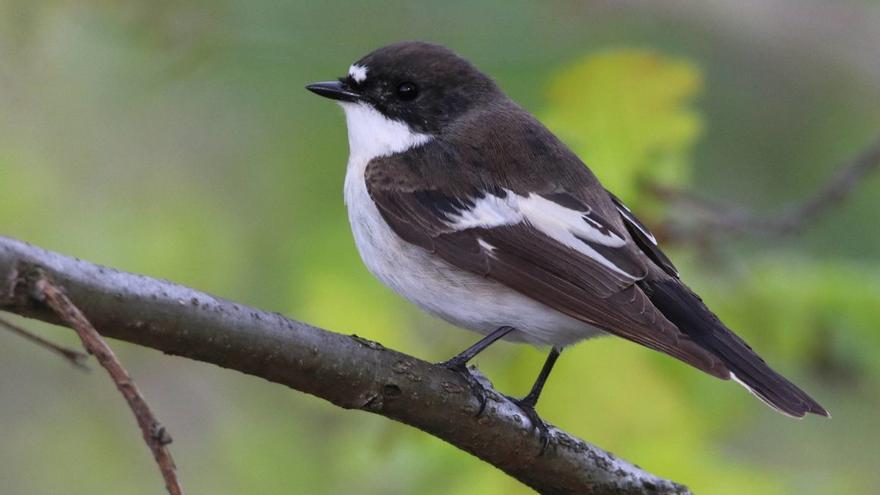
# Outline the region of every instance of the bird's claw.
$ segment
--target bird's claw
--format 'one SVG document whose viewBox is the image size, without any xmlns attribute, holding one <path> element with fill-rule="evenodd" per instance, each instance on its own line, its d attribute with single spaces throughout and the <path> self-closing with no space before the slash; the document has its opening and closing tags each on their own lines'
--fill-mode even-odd
<svg viewBox="0 0 880 495">
<path fill-rule="evenodd" d="M 466 363 L 460 362 L 453 359 L 438 364 L 456 373 L 463 378 L 468 385 L 472 392 L 479 402 L 479 406 L 475 416 L 480 417 L 485 410 L 487 402 L 487 395 L 485 387 L 482 384 L 470 371 Z"/>
<path fill-rule="evenodd" d="M 528 417 L 532 425 L 533 429 L 537 430 L 541 444 L 541 448 L 537 457 L 543 456 L 550 443 L 551 436 L 548 425 L 540 417 L 537 412 L 533 403 L 528 398 L 522 399 L 506 397 L 512 402 Z"/>
</svg>

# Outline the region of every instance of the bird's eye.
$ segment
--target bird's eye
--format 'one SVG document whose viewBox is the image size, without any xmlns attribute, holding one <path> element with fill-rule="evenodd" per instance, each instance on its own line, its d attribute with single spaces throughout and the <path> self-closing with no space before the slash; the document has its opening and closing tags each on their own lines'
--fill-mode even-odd
<svg viewBox="0 0 880 495">
<path fill-rule="evenodd" d="M 414 83 L 410 82 L 402 82 L 397 88 L 396 95 L 402 100 L 406 101 L 410 101 L 414 99 L 418 94 L 418 87 Z"/>
</svg>

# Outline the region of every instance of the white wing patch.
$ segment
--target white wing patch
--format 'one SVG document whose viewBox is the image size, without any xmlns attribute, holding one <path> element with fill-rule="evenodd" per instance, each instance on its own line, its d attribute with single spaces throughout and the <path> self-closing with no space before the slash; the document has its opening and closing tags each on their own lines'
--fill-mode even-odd
<svg viewBox="0 0 880 495">
<path fill-rule="evenodd" d="M 536 194 L 532 193 L 527 197 L 520 197 L 519 206 L 525 218 L 540 231 L 567 245 L 574 243 L 582 243 L 576 236 L 610 247 L 623 247 L 627 241 L 613 233 L 585 215 L 590 212 L 584 212 L 571 209 Z"/>
<path fill-rule="evenodd" d="M 362 83 L 366 79 L 368 70 L 367 67 L 356 64 L 352 64 L 349 69 L 349 74 L 352 79 L 357 83 Z"/>
<path fill-rule="evenodd" d="M 610 260 L 602 255 L 578 237 L 611 247 L 621 247 L 627 244 L 625 240 L 611 233 L 606 234 L 587 222 L 583 212 L 570 209 L 535 194 L 531 194 L 526 198 L 522 198 L 520 205 L 527 221 L 538 230 L 549 237 L 566 246 L 582 253 L 610 270 L 635 280 L 636 277 L 621 269 Z"/>
<path fill-rule="evenodd" d="M 496 250 L 496 247 L 482 239 L 483 238 L 477 238 L 477 241 L 480 246 L 484 249 L 491 254 L 493 252 Z"/>
<path fill-rule="evenodd" d="M 523 219 L 523 214 L 517 209 L 515 198 L 519 197 L 508 191 L 505 198 L 489 194 L 475 201 L 472 208 L 460 211 L 455 215 L 450 216 L 454 219 L 448 224 L 458 230 L 463 230 L 471 228 L 489 228 L 520 223 Z"/>
<path fill-rule="evenodd" d="M 586 241 L 614 248 L 626 246 L 626 241 L 588 216 L 587 212 L 571 209 L 533 193 L 526 196 L 518 195 L 509 190 L 504 190 L 504 197 L 488 194 L 474 201 L 473 207 L 452 214 L 447 224 L 458 231 L 473 228 L 490 228 L 527 222 L 541 233 L 561 244 L 577 251 L 612 271 L 635 280 L 637 277 L 623 270 L 588 244 Z M 490 251 L 496 249 L 481 239 L 480 245 Z"/>
</svg>

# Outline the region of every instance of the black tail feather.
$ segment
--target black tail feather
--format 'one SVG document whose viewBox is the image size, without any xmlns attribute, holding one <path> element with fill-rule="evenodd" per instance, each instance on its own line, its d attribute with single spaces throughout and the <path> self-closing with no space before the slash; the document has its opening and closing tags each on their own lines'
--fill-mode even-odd
<svg viewBox="0 0 880 495">
<path fill-rule="evenodd" d="M 738 382 L 759 398 L 778 411 L 787 415 L 800 418 L 807 413 L 830 416 L 828 412 L 807 394 L 768 366 L 745 342 L 731 331 L 709 310 L 698 296 L 677 280 L 643 281 L 642 287 L 653 303 L 663 314 L 669 320 L 698 344 L 714 353 L 724 361 L 731 374 L 731 378 Z"/>
</svg>

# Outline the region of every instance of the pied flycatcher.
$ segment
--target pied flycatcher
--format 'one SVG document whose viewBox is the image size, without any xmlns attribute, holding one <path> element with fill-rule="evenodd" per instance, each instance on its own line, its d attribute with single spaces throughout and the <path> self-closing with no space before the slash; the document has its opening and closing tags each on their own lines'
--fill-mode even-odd
<svg viewBox="0 0 880 495">
<path fill-rule="evenodd" d="M 445 47 L 421 42 L 402 42 L 380 48 L 351 65 L 347 75 L 336 81 L 311 84 L 306 89 L 340 103 L 346 115 L 350 152 L 343 192 L 356 245 L 367 268 L 386 285 L 427 312 L 460 327 L 486 335 L 480 342 L 443 364 L 463 375 L 485 405 L 482 388 L 466 368 L 467 361 L 499 338 L 553 347 L 531 393 L 516 401 L 546 439 L 546 427 L 533 410 L 544 383 L 562 348 L 593 336 L 613 334 L 667 354 L 720 379 L 736 381 L 779 412 L 798 418 L 810 412 L 828 417 L 828 412 L 806 393 L 770 368 L 746 343 L 723 324 L 681 280 L 675 267 L 659 248 L 653 235 L 619 199 L 606 190 L 578 157 L 534 117 L 506 96 L 489 77 Z"/>
</svg>

